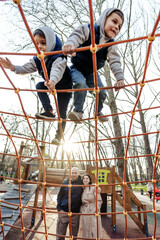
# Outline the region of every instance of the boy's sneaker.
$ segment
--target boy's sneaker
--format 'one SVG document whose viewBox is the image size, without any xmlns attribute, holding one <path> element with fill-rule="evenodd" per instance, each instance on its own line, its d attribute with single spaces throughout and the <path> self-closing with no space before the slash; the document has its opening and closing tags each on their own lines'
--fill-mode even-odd
<svg viewBox="0 0 160 240">
<path fill-rule="evenodd" d="M 76 123 L 81 123 L 82 117 L 83 117 L 83 113 L 81 112 L 80 112 L 73 111 L 69 113 L 68 118 Z"/>
<path fill-rule="evenodd" d="M 106 122 L 110 120 L 108 118 L 104 116 L 102 112 L 99 112 L 101 113 L 97 113 L 99 114 L 97 115 L 100 122 L 103 122 L 101 123 Z M 99 117 L 100 117 L 100 118 L 99 119 Z"/>
<path fill-rule="evenodd" d="M 51 111 L 46 111 L 42 113 L 36 113 L 35 116 L 36 118 L 41 119 L 55 119 L 56 115 Z"/>
<path fill-rule="evenodd" d="M 61 140 L 57 139 L 59 138 L 54 138 L 51 143 L 58 146 L 61 145 Z"/>
</svg>

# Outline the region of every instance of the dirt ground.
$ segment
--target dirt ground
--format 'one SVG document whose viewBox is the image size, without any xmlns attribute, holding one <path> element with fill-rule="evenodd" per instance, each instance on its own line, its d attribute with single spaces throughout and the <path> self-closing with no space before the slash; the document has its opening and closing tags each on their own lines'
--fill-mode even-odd
<svg viewBox="0 0 160 240">
<path fill-rule="evenodd" d="M 32 210 L 26 209 L 23 212 L 24 228 L 29 229 L 33 232 L 25 231 L 25 240 L 44 240 L 46 239 L 45 235 L 40 233 L 46 231 L 44 227 L 44 222 L 41 218 L 41 215 L 39 211 L 36 214 L 35 225 L 31 228 Z M 117 214 L 116 219 L 116 233 L 113 233 L 113 227 L 111 224 L 111 216 L 102 216 L 103 235 L 103 239 L 107 240 L 111 239 L 115 239 L 119 240 L 124 239 L 125 235 L 124 236 L 125 229 L 124 224 L 125 220 L 124 219 L 124 215 L 120 214 Z M 136 239 L 143 239 L 147 237 L 137 226 L 129 216 L 127 219 L 127 240 Z M 56 233 L 57 213 L 46 213 L 47 231 L 49 233 L 54 234 Z M 5 240 L 21 240 L 23 239 L 21 231 L 14 228 L 12 228 L 9 232 L 5 238 Z M 57 190 L 53 189 L 50 192 L 52 199 L 48 195 L 46 204 L 47 203 L 46 207 L 51 208 L 56 208 L 56 200 Z M 152 239 L 154 228 L 154 219 L 153 214 L 147 214 L 148 222 L 148 239 Z M 156 239 L 160 239 L 160 225 L 160 220 L 158 217 L 157 220 Z M 148 197 L 145 197 L 145 201 L 148 201 L 147 210 L 152 209 L 152 203 L 150 202 Z M 21 220 L 20 218 L 16 221 L 15 226 L 21 226 Z M 32 207 L 34 200 L 34 195 L 28 205 Z M 48 235 L 47 239 L 52 240 L 56 239 L 56 237 Z M 123 210 L 119 205 L 117 208 L 117 212 L 123 212 Z M 42 202 L 42 198 L 40 195 L 39 202 L 40 207 Z M 80 224 L 79 235 L 77 236 L 81 237 L 81 226 Z M 110 207 L 108 203 L 108 207 L 107 211 L 110 212 Z M 39 233 L 35 233 L 34 231 L 38 231 Z M 68 239 L 70 238 L 65 238 Z"/>
</svg>

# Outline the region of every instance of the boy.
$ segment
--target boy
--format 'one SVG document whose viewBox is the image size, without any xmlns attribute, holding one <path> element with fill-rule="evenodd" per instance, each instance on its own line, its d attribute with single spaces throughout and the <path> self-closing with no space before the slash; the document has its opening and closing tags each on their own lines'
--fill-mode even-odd
<svg viewBox="0 0 160 240">
<path fill-rule="evenodd" d="M 88 51 L 75 52 L 76 47 L 83 47 L 91 45 L 90 25 L 80 25 L 76 30 L 75 29 L 72 33 L 65 44 L 62 48 L 64 55 L 70 54 L 72 55 L 71 60 L 73 64 L 71 67 L 71 73 L 73 84 L 75 89 L 86 88 L 93 88 L 94 86 L 93 71 L 92 54 L 89 49 Z M 101 15 L 97 22 L 94 26 L 95 30 L 95 44 L 102 44 L 114 41 L 113 39 L 117 36 L 123 24 L 124 20 L 124 16 L 121 10 L 114 8 L 109 8 L 104 11 Z M 114 86 L 116 91 L 124 87 L 124 77 L 121 66 L 120 57 L 118 53 L 115 45 L 107 47 L 99 48 L 96 53 L 97 63 L 97 70 L 101 68 L 105 65 L 105 61 L 107 60 L 112 71 L 117 81 L 117 82 Z M 73 121 L 80 124 L 83 116 L 83 107 L 87 91 L 78 91 L 74 93 L 74 111 L 70 112 L 68 117 Z M 109 120 L 105 117 L 104 117 L 101 111 L 106 97 L 106 90 L 100 90 L 99 95 L 98 114 L 100 123 Z M 98 87 L 103 87 L 102 82 L 98 73 L 97 74 Z"/>
<path fill-rule="evenodd" d="M 40 82 L 36 85 L 36 89 L 40 89 L 47 90 L 47 88 L 52 91 L 54 88 L 58 89 L 72 89 L 72 81 L 70 75 L 70 70 L 67 66 L 67 61 L 66 57 L 62 54 L 57 54 L 55 55 L 49 55 L 44 58 L 49 78 L 49 82 L 44 81 Z M 43 26 L 35 30 L 33 34 L 35 40 L 41 52 L 60 51 L 62 48 L 62 44 L 60 40 L 51 28 Z M 4 67 L 13 71 L 17 74 L 25 74 L 32 73 L 38 70 L 39 75 L 45 79 L 43 71 L 40 60 L 36 57 L 33 57 L 30 61 L 22 66 L 17 66 L 13 65 L 7 57 L 6 59 L 0 58 L 0 61 L 3 66 Z M 40 119 L 55 119 L 55 114 L 51 111 L 53 110 L 50 101 L 48 94 L 45 92 L 37 92 L 39 98 L 45 111 L 42 113 L 37 113 L 35 116 Z M 58 105 L 61 118 L 66 119 L 66 114 L 68 105 L 71 97 L 71 93 L 57 93 Z M 56 133 L 55 137 L 52 141 L 53 144 L 60 145 L 61 137 L 62 139 L 59 123 L 58 125 L 58 129 Z M 62 127 L 64 132 L 66 122 L 62 122 Z"/>
</svg>

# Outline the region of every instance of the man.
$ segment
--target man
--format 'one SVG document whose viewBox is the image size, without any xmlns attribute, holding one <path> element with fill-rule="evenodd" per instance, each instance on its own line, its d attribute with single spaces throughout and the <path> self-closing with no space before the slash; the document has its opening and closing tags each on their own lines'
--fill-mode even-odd
<svg viewBox="0 0 160 240">
<path fill-rule="evenodd" d="M 61 187 L 57 197 L 57 210 L 60 212 L 69 212 L 69 188 L 67 187 Z M 72 186 L 71 189 L 71 208 L 70 208 L 72 213 L 78 213 L 80 212 L 81 202 L 81 197 L 83 189 L 80 187 Z M 67 228 L 69 223 L 69 218 L 68 214 L 58 214 L 57 226 L 56 233 L 58 235 L 66 235 Z M 73 167 L 71 170 L 71 185 L 82 185 L 82 182 L 79 171 L 77 167 Z M 79 223 L 80 215 L 72 215 L 71 218 L 72 230 L 72 234 L 75 238 L 77 236 L 79 227 Z M 62 183 L 64 185 L 68 185 L 69 183 L 69 178 Z M 64 237 L 57 236 L 56 239 L 57 240 L 63 240 L 66 238 Z M 74 237 L 73 240 L 76 240 Z"/>
</svg>

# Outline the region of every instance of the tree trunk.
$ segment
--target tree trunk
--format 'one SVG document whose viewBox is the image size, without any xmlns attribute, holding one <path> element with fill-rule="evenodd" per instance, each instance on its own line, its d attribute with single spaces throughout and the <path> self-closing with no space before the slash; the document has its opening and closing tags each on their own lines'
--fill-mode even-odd
<svg viewBox="0 0 160 240">
<path fill-rule="evenodd" d="M 124 164 L 124 160 L 123 158 L 125 154 L 124 153 L 124 148 L 122 139 L 117 139 L 111 142 L 115 145 L 115 155 L 118 157 L 122 157 L 122 159 L 118 159 L 117 164 L 118 169 L 118 173 L 123 180 Z M 111 112 L 111 114 L 114 114 L 118 112 L 116 102 L 114 95 L 113 89 L 109 89 L 108 92 L 108 104 L 110 108 Z M 112 116 L 112 119 L 114 131 L 115 137 L 119 137 L 122 136 L 121 128 L 120 123 L 119 117 L 118 115 L 116 116 Z M 106 82 L 108 87 L 112 86 L 111 78 L 110 75 L 110 71 L 107 65 L 104 67 L 105 73 Z"/>
<path fill-rule="evenodd" d="M 146 163 L 147 175 L 147 179 L 152 179 L 153 169 L 153 167 L 152 156 L 147 156 L 146 159 Z M 151 149 L 148 135 L 143 135 L 144 142 L 145 154 L 148 155 L 152 154 L 152 153 Z M 142 132 L 145 133 L 147 133 L 146 126 L 144 118 L 144 114 L 141 110 L 139 113 L 140 117 L 140 123 L 142 128 Z M 141 109 L 141 104 L 139 100 L 138 105 L 138 109 Z"/>
</svg>

